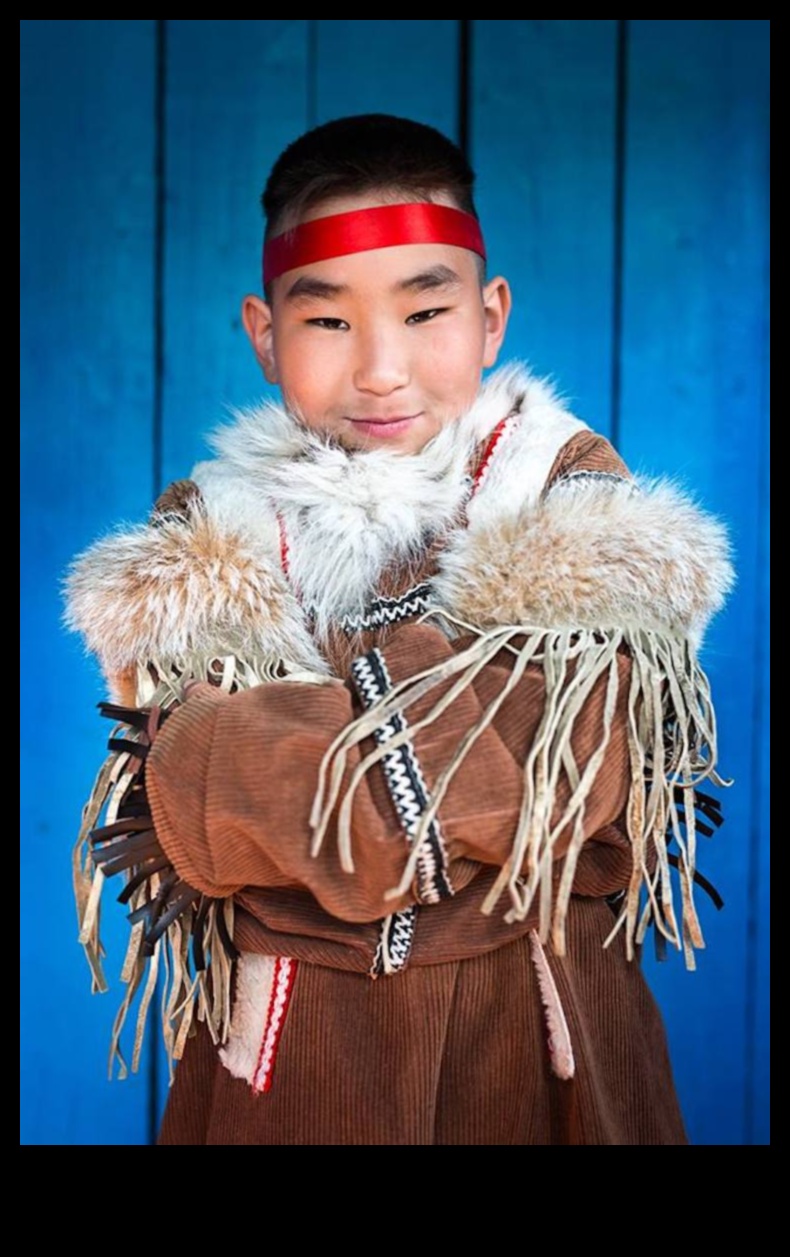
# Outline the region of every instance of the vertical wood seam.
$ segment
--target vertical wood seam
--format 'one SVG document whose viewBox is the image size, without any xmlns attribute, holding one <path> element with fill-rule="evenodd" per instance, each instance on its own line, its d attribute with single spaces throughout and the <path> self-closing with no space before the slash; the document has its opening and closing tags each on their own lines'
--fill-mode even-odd
<svg viewBox="0 0 790 1257">
<path fill-rule="evenodd" d="M 613 269 L 610 425 L 612 444 L 618 449 L 621 436 L 621 412 L 623 307 L 626 155 L 626 127 L 628 100 L 628 80 L 629 20 L 617 20 L 614 153 L 613 242 Z"/>
<path fill-rule="evenodd" d="M 307 59 L 306 104 L 307 128 L 311 129 L 318 125 L 318 19 L 307 19 Z"/>
<path fill-rule="evenodd" d="M 756 1109 L 755 1104 L 758 995 L 759 927 L 767 928 L 767 922 L 759 922 L 759 909 L 762 844 L 769 840 L 761 831 L 761 820 L 762 757 L 761 732 L 765 718 L 765 696 L 763 688 L 766 642 L 770 624 L 762 575 L 768 562 L 767 535 L 763 520 L 763 508 L 769 494 L 766 425 L 768 410 L 768 383 L 767 350 L 763 348 L 758 423 L 760 450 L 758 465 L 758 521 L 755 552 L 757 580 L 755 584 L 754 632 L 755 679 L 752 708 L 751 799 L 747 885 L 747 928 L 746 932 L 744 1101 L 743 1106 L 744 1144 L 754 1145 L 756 1132 Z M 769 319 L 768 275 L 764 277 L 762 334 L 761 340 L 764 347 L 769 343 L 768 323 Z"/>
<path fill-rule="evenodd" d="M 162 491 L 163 451 L 164 331 L 164 277 L 166 214 L 166 146 L 167 20 L 155 20 L 154 133 L 154 287 L 153 306 L 154 338 L 152 440 L 152 503 Z M 158 1002 L 154 1000 L 149 1011 L 149 1050 L 147 1111 L 148 1145 L 155 1145 L 158 1128 L 159 1053 L 160 1019 Z"/>
<path fill-rule="evenodd" d="M 458 76 L 457 129 L 458 145 L 465 157 L 469 158 L 470 108 L 471 96 L 471 59 L 473 28 L 473 20 L 458 19 Z"/>
</svg>

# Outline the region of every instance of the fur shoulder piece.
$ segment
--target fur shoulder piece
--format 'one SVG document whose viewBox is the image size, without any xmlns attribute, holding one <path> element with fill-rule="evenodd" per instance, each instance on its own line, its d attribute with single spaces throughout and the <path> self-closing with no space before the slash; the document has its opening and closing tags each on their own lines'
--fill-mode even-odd
<svg viewBox="0 0 790 1257">
<path fill-rule="evenodd" d="M 435 583 L 437 601 L 463 620 L 480 628 L 521 623 L 544 629 L 585 628 L 621 628 L 627 631 L 652 630 L 689 640 L 698 648 L 711 617 L 720 610 L 735 581 L 726 527 L 669 480 L 633 479 L 613 474 L 576 472 L 558 481 L 551 490 L 512 513 L 488 513 L 465 533 L 454 537 L 443 558 L 442 570 Z"/>
<path fill-rule="evenodd" d="M 110 679 L 133 670 L 143 662 L 162 663 L 165 672 L 186 659 L 203 667 L 216 656 L 233 655 L 241 659 L 280 661 L 317 672 L 328 671 L 312 641 L 300 609 L 273 556 L 273 546 L 266 543 L 265 529 L 246 526 L 241 510 L 235 525 L 218 513 L 210 514 L 198 486 L 191 482 L 179 482 L 162 496 L 149 523 L 121 529 L 98 541 L 73 562 L 66 579 L 66 625 L 80 633 Z"/>
<path fill-rule="evenodd" d="M 516 401 L 481 487 L 468 506 L 468 526 L 450 536 L 434 586 L 436 603 L 466 623 L 482 630 L 505 625 L 527 625 L 542 629 L 621 629 L 630 634 L 646 629 L 689 641 L 698 649 L 710 620 L 721 608 L 735 581 L 727 528 L 677 484 L 666 478 L 633 477 L 612 446 L 569 412 L 551 389 L 523 372 L 511 370 L 502 374 L 506 394 Z"/>
</svg>

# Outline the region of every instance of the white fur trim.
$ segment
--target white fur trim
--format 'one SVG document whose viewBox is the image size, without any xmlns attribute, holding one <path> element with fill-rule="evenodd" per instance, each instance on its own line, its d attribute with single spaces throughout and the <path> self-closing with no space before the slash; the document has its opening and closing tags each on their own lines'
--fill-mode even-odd
<svg viewBox="0 0 790 1257">
<path fill-rule="evenodd" d="M 243 952 L 240 960 L 232 1022 L 227 1044 L 220 1049 L 220 1058 L 231 1074 L 249 1083 L 255 1092 L 262 1093 L 271 1089 L 280 1038 L 288 1011 L 298 964 L 294 959 Z"/>
<path fill-rule="evenodd" d="M 533 929 L 529 934 L 531 956 L 536 972 L 548 1033 L 548 1046 L 552 1072 L 561 1079 L 568 1080 L 575 1075 L 575 1061 L 569 1029 L 556 984 L 546 954 L 537 932 Z"/>
<path fill-rule="evenodd" d="M 553 464 L 562 447 L 574 436 L 589 428 L 564 408 L 545 382 L 538 381 L 518 370 L 509 370 L 496 385 L 498 421 L 518 402 L 520 415 L 514 427 L 497 449 L 483 481 L 468 507 L 468 528 L 470 532 L 489 526 L 493 520 L 514 515 L 537 502 L 544 489 Z"/>
<path fill-rule="evenodd" d="M 472 444 L 458 432 L 446 428 L 416 457 L 379 449 L 350 452 L 308 430 L 302 429 L 280 409 L 271 405 L 239 415 L 234 426 L 216 433 L 213 444 L 221 451 L 223 489 L 234 499 L 237 487 L 252 491 L 281 514 L 289 544 L 290 577 L 302 601 L 314 616 L 319 638 L 343 616 L 361 615 L 384 569 L 390 563 L 419 555 L 428 533 L 448 529 L 460 509 L 466 489 L 464 475 Z M 221 476 L 205 463 L 195 470 L 195 478 L 207 494 L 212 495 Z M 327 562 L 331 563 L 331 580 L 327 580 Z"/>
<path fill-rule="evenodd" d="M 485 491 L 476 494 L 470 510 L 470 522 L 519 508 L 526 495 L 538 496 L 561 445 L 586 426 L 564 411 L 548 385 L 534 378 L 523 366 L 515 363 L 488 376 L 471 410 L 441 431 L 418 455 L 405 455 L 385 449 L 349 452 L 321 435 L 302 427 L 280 407 L 271 403 L 236 413 L 234 423 L 216 431 L 211 442 L 221 457 L 213 463 L 202 463 L 192 472 L 212 511 L 221 510 L 266 534 L 266 544 L 271 545 L 273 512 L 281 513 L 288 539 L 291 578 L 305 606 L 313 613 L 319 639 L 342 617 L 361 616 L 386 566 L 419 555 L 428 534 L 450 531 L 468 494 L 468 468 L 474 448 L 517 406 L 521 414 L 506 457 L 496 456 L 486 477 Z M 331 556 L 332 580 L 326 580 L 327 556 Z"/>
<path fill-rule="evenodd" d="M 266 1028 L 274 981 L 277 957 L 254 953 L 242 953 L 238 963 L 236 990 L 231 1026 L 228 1042 L 220 1049 L 220 1057 L 231 1074 L 252 1084 L 258 1064 L 262 1040 Z"/>
</svg>

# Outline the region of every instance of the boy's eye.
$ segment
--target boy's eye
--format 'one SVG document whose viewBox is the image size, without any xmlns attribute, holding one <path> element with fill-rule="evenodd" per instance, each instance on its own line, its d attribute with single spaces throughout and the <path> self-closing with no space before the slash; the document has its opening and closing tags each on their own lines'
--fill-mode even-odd
<svg viewBox="0 0 790 1257">
<path fill-rule="evenodd" d="M 336 318 L 326 317 L 320 317 L 318 318 L 308 319 L 307 324 L 320 327 L 330 330 L 347 330 L 349 326 L 344 320 Z"/>
<path fill-rule="evenodd" d="M 444 308 L 434 308 L 418 312 L 410 316 L 406 320 L 407 324 L 423 323 L 431 320 L 440 314 L 444 312 Z"/>
</svg>

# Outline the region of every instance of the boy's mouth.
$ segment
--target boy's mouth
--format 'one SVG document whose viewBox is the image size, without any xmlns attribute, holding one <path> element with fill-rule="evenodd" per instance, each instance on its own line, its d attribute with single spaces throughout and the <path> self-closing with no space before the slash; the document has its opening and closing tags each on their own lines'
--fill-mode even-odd
<svg viewBox="0 0 790 1257">
<path fill-rule="evenodd" d="M 402 415 L 383 417 L 370 417 L 350 418 L 349 420 L 355 429 L 371 436 L 380 437 L 387 437 L 396 436 L 406 431 L 415 420 L 419 418 L 422 412 L 410 415 Z"/>
</svg>

